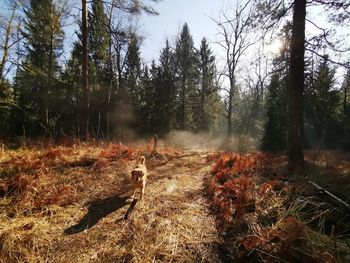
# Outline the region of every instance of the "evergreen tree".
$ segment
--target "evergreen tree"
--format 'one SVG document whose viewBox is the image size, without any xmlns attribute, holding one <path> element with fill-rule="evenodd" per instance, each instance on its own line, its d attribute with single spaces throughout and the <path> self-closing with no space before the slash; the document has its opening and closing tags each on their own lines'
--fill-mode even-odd
<svg viewBox="0 0 350 263">
<path fill-rule="evenodd" d="M 141 96 L 141 104 L 139 105 L 140 113 L 139 112 L 142 121 L 139 122 L 138 129 L 140 131 L 144 134 L 149 134 L 153 132 L 157 132 L 156 127 L 154 120 L 157 113 L 156 106 L 154 101 L 155 95 L 156 80 L 153 76 L 156 70 L 156 66 L 154 61 L 152 61 L 151 70 L 148 69 L 147 64 L 144 68 L 141 78 L 141 84 L 143 88 Z M 150 70 L 153 73 L 150 74 Z"/>
<path fill-rule="evenodd" d="M 196 70 L 196 56 L 195 56 L 193 40 L 186 22 L 183 27 L 179 37 L 176 43 L 175 53 L 176 63 L 176 78 L 177 82 L 178 104 L 177 114 L 179 127 L 181 129 L 194 129 L 193 116 L 193 110 L 199 103 L 199 97 L 198 90 L 196 90 L 196 79 L 197 75 Z"/>
<path fill-rule="evenodd" d="M 62 107 L 62 117 L 65 121 L 61 126 L 65 134 L 70 134 L 74 136 L 78 136 L 79 132 L 79 122 L 78 115 L 79 117 L 80 106 L 82 102 L 82 89 L 81 85 L 82 81 L 81 67 L 82 57 L 82 45 L 80 40 L 78 39 L 73 45 L 70 58 L 67 62 L 65 71 L 62 74 L 61 79 L 65 81 L 65 84 L 63 88 L 64 92 L 63 98 L 65 102 Z"/>
<path fill-rule="evenodd" d="M 60 69 L 57 59 L 62 53 L 64 35 L 61 25 L 61 17 L 53 0 L 31 0 L 28 8 L 24 10 L 26 17 L 24 35 L 26 41 L 25 46 L 27 53 L 25 60 L 17 74 L 16 79 L 17 85 L 16 90 L 19 97 L 19 106 L 24 110 L 25 115 L 21 114 L 22 119 L 26 119 L 29 129 L 34 133 L 38 133 L 41 126 L 45 126 L 46 132 L 51 128 L 55 128 L 60 109 L 60 101 L 61 95 L 56 81 L 59 75 Z"/>
<path fill-rule="evenodd" d="M 158 79 L 156 89 L 155 103 L 159 108 L 160 106 L 158 120 L 161 125 L 159 132 L 161 134 L 168 132 L 172 129 L 176 127 L 175 111 L 176 107 L 176 93 L 175 76 L 174 59 L 174 55 L 172 51 L 168 40 L 166 40 L 165 47 L 161 51 L 159 61 L 160 62 Z"/>
<path fill-rule="evenodd" d="M 342 119 L 343 135 L 342 142 L 341 140 L 342 145 L 341 145 L 344 150 L 350 151 L 350 105 L 349 100 L 350 80 L 350 70 L 348 70 L 345 76 L 344 81 L 342 85 L 342 100 L 343 104 L 342 109 L 343 114 Z"/>
<path fill-rule="evenodd" d="M 284 44 L 278 56 L 273 61 L 273 74 L 271 78 L 270 83 L 267 88 L 266 109 L 266 118 L 261 146 L 264 151 L 276 152 L 286 150 L 287 144 L 287 90 L 289 70 L 290 40 L 290 34 L 291 24 L 288 24 L 282 29 L 281 36 L 284 40 Z"/>
<path fill-rule="evenodd" d="M 200 98 L 200 111 L 198 112 L 197 123 L 197 127 L 201 130 L 208 131 L 210 124 L 210 111 L 211 113 L 210 106 L 211 103 L 210 98 L 213 93 L 217 92 L 217 88 L 214 84 L 215 76 L 215 57 L 213 56 L 206 38 L 202 38 L 201 45 L 198 54 L 198 69 L 200 76 L 199 90 Z"/>
<path fill-rule="evenodd" d="M 0 87 L 0 136 L 6 135 L 10 133 L 11 121 L 11 111 L 13 108 L 15 102 L 14 102 L 12 85 L 5 79 L 1 82 Z"/>
<path fill-rule="evenodd" d="M 264 134 L 262 140 L 262 149 L 265 151 L 275 152 L 285 150 L 286 148 L 287 131 L 286 126 L 286 103 L 287 99 L 286 94 L 286 78 L 277 73 L 274 73 L 271 78 L 270 84 L 267 88 L 268 92 L 266 105 L 267 109 L 266 113 L 267 117 L 265 124 Z"/>
<path fill-rule="evenodd" d="M 335 80 L 334 78 L 335 70 L 330 67 L 327 56 L 324 57 L 317 67 L 314 78 L 313 84 L 306 90 L 305 99 L 305 120 L 307 135 L 310 145 L 311 146 L 331 148 L 337 146 L 341 133 L 339 109 L 340 103 L 340 99 L 339 92 L 334 89 Z"/>
<path fill-rule="evenodd" d="M 127 53 L 125 65 L 125 77 L 126 81 L 127 89 L 130 95 L 133 108 L 137 109 L 136 108 L 139 101 L 139 83 L 141 75 L 141 67 L 140 46 L 140 42 L 136 33 L 131 33 L 131 35 Z"/>
<path fill-rule="evenodd" d="M 88 35 L 89 77 L 90 99 L 90 125 L 97 137 L 108 134 L 106 133 L 108 108 L 107 106 L 110 89 L 110 82 L 113 77 L 109 69 L 109 45 L 111 36 L 108 30 L 108 18 L 105 12 L 102 1 L 94 0 L 91 5 L 91 11 L 88 16 Z"/>
<path fill-rule="evenodd" d="M 139 123 L 140 119 L 142 121 L 141 117 L 141 113 L 142 107 L 141 108 L 142 100 L 141 102 L 143 90 L 141 83 L 141 74 L 142 72 L 141 67 L 140 46 L 140 42 L 136 33 L 131 33 L 130 40 L 127 52 L 125 63 L 125 68 L 124 79 L 123 84 L 126 85 L 124 89 L 127 91 L 127 98 L 124 99 L 124 104 L 125 110 L 129 111 L 132 113 L 134 120 L 133 128 L 137 128 L 134 123 Z"/>
</svg>

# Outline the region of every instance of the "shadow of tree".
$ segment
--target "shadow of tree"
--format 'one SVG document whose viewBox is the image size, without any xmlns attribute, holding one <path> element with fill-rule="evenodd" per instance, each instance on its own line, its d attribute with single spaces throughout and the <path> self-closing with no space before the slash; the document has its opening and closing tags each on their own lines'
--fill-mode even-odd
<svg viewBox="0 0 350 263">
<path fill-rule="evenodd" d="M 126 206 L 128 197 L 119 195 L 100 200 L 97 200 L 87 204 L 89 205 L 87 214 L 76 224 L 65 229 L 64 232 L 67 235 L 75 234 L 83 231 L 92 227 L 97 224 L 99 220 L 113 212 L 125 206 Z"/>
</svg>

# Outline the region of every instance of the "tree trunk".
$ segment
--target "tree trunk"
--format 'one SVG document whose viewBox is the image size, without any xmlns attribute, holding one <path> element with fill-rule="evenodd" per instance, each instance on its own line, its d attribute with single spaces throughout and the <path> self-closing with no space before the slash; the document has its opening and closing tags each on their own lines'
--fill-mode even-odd
<svg viewBox="0 0 350 263">
<path fill-rule="evenodd" d="M 186 78 L 184 75 L 182 81 L 181 94 L 180 117 L 180 128 L 181 130 L 185 130 L 185 113 L 186 91 Z"/>
<path fill-rule="evenodd" d="M 89 117 L 89 113 L 88 90 L 88 78 L 87 65 L 88 61 L 87 46 L 87 5 L 86 0 L 82 0 L 82 56 L 82 101 L 81 105 L 80 124 L 80 136 L 85 140 L 88 135 Z"/>
<path fill-rule="evenodd" d="M 303 100 L 304 78 L 304 57 L 305 49 L 304 45 L 305 39 L 305 28 L 306 6 L 306 0 L 295 0 L 294 2 L 293 21 L 291 47 L 290 68 L 290 78 L 287 93 L 288 97 L 288 170 L 293 173 L 303 170 L 304 161 L 303 148 Z"/>
<path fill-rule="evenodd" d="M 233 73 L 230 73 L 231 77 L 230 78 L 230 88 L 229 93 L 228 108 L 227 123 L 228 127 L 227 134 L 227 138 L 229 138 L 231 137 L 233 132 L 232 121 L 233 106 L 234 90 L 235 86 L 234 88 L 235 82 L 233 76 L 232 78 Z"/>
<path fill-rule="evenodd" d="M 349 72 L 346 77 L 346 79 L 347 77 L 346 82 L 344 86 L 344 90 L 343 103 L 343 113 L 346 114 L 347 102 L 347 91 L 350 83 L 349 82 L 349 78 L 350 80 Z"/>
</svg>

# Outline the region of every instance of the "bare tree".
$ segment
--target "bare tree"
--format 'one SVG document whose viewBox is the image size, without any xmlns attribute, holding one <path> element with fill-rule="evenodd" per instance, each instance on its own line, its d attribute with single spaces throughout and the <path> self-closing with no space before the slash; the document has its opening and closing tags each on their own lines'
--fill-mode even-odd
<svg viewBox="0 0 350 263">
<path fill-rule="evenodd" d="M 228 94 L 226 101 L 227 117 L 227 136 L 230 137 L 233 132 L 232 121 L 234 97 L 237 95 L 236 74 L 237 69 L 243 55 L 247 52 L 248 48 L 255 44 L 258 40 L 251 35 L 252 30 L 253 14 L 251 7 L 253 1 L 249 1 L 242 5 L 238 3 L 233 9 L 221 12 L 218 20 L 212 19 L 217 25 L 220 31 L 218 35 L 219 35 L 220 40 L 215 42 L 225 51 L 225 68 L 222 74 L 229 79 L 229 89 L 226 90 Z M 232 13 L 234 18 L 230 18 L 228 14 Z"/>
<path fill-rule="evenodd" d="M 15 34 L 14 29 L 16 27 L 18 32 L 21 30 L 18 30 L 22 23 L 18 20 L 16 24 L 16 14 L 19 8 L 19 1 L 14 1 L 13 3 L 9 3 L 10 7 L 10 14 L 9 18 L 5 18 L 1 20 L 0 29 L 1 35 L 3 35 L 3 39 L 1 39 L 0 49 L 2 53 L 0 64 L 0 87 L 1 87 L 6 77 L 11 70 L 15 66 L 12 62 L 6 69 L 6 65 L 10 60 L 10 50 L 23 38 L 18 35 L 20 34 Z"/>
</svg>

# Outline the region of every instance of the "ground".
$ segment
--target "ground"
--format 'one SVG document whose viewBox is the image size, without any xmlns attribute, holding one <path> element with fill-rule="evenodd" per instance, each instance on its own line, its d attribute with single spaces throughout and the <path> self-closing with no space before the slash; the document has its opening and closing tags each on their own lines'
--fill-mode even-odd
<svg viewBox="0 0 350 263">
<path fill-rule="evenodd" d="M 124 186 L 116 191 L 114 196 L 100 201 L 84 209 L 83 218 L 79 217 L 79 221 L 76 225 L 76 220 L 72 220 L 71 232 L 60 240 L 60 244 L 65 244 L 62 254 L 57 255 L 57 261 L 70 262 L 79 256 L 79 262 L 89 262 L 93 259 L 97 262 L 129 261 L 138 262 L 218 262 L 217 246 L 219 242 L 215 226 L 214 216 L 209 213 L 208 203 L 203 194 L 203 178 L 209 172 L 210 168 L 205 159 L 206 154 L 187 152 L 181 152 L 186 157 L 175 157 L 170 161 L 151 169 L 148 180 L 144 200 L 138 201 L 128 218 L 124 219 L 131 202 L 128 198 L 130 192 L 122 194 Z M 76 247 L 77 240 L 90 243 L 86 247 L 82 245 Z"/>
<path fill-rule="evenodd" d="M 298 177 L 292 180 L 284 175 L 285 156 L 268 156 L 262 153 L 240 154 L 212 150 L 175 148 L 162 143 L 155 152 L 151 143 L 128 146 L 118 143 L 88 142 L 71 141 L 55 145 L 46 142 L 41 145 L 25 145 L 15 150 L 3 146 L 0 156 L 0 207 L 0 262 L 301 262 L 299 258 L 305 258 L 309 262 L 346 262 L 350 256 L 349 237 L 349 217 L 345 216 L 337 200 L 313 190 L 310 185 L 305 186 L 305 177 L 300 183 Z M 308 164 L 307 169 L 311 174 L 306 179 L 327 187 L 342 200 L 348 202 L 345 192 L 349 190 L 349 158 L 334 158 L 335 154 L 314 155 L 307 152 Z M 149 173 L 144 200 L 130 200 L 129 170 L 142 155 L 146 156 L 146 163 Z M 334 186 L 337 180 L 342 182 L 337 191 Z M 327 162 L 332 157 L 334 166 L 330 167 Z"/>
</svg>

